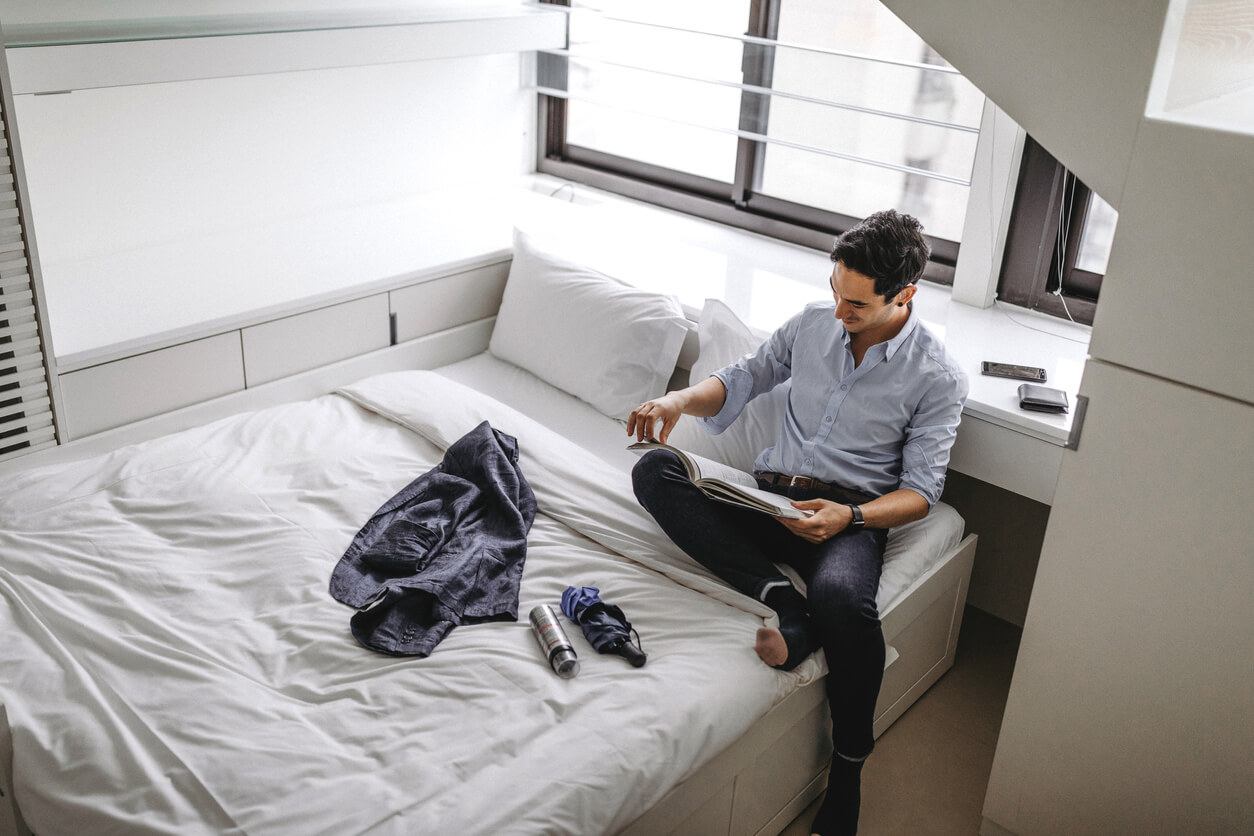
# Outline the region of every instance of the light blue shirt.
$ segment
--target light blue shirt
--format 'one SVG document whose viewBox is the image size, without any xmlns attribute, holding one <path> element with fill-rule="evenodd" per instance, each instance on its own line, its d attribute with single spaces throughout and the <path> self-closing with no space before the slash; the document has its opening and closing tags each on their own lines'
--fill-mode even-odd
<svg viewBox="0 0 1254 836">
<path fill-rule="evenodd" d="M 721 433 L 739 416 L 749 401 L 791 378 L 792 383 L 778 442 L 757 456 L 755 470 L 810 477 L 846 488 L 879 496 L 900 488 L 913 489 L 933 505 L 939 498 L 968 387 L 967 377 L 913 311 L 901 331 L 891 340 L 872 346 L 855 369 L 849 335 L 834 315 L 835 302 L 812 303 L 774 332 L 755 352 L 714 373 L 726 387 L 726 401 L 718 414 L 701 420 L 709 433 Z"/>
</svg>

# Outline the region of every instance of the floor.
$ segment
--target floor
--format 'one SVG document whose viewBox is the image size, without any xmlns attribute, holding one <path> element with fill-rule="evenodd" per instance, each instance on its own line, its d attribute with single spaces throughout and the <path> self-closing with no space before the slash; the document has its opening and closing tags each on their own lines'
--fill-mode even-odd
<svg viewBox="0 0 1254 836">
<path fill-rule="evenodd" d="M 943 677 L 878 739 L 875 751 L 864 769 L 862 787 L 863 801 L 859 833 L 868 836 L 949 836 L 973 836 L 978 833 L 984 797 L 1021 633 L 1020 628 L 970 606 L 965 611 L 954 667 Z M 781 836 L 807 836 L 817 802 L 784 830 Z"/>
</svg>

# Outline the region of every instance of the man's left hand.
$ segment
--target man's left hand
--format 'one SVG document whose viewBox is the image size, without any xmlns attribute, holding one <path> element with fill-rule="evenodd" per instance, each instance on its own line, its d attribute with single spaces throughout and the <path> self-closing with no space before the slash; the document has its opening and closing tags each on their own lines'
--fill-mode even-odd
<svg viewBox="0 0 1254 836">
<path fill-rule="evenodd" d="M 822 543 L 844 530 L 852 520 L 852 510 L 846 505 L 823 499 L 791 501 L 794 508 L 814 511 L 813 515 L 801 520 L 779 518 L 780 522 L 796 535 L 812 543 Z"/>
</svg>

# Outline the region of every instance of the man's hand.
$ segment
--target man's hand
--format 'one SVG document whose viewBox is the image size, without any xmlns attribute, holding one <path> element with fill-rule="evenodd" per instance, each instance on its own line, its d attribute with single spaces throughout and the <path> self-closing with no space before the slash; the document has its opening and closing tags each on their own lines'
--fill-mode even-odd
<svg viewBox="0 0 1254 836">
<path fill-rule="evenodd" d="M 797 509 L 814 511 L 813 515 L 801 520 L 779 518 L 780 522 L 796 535 L 812 543 L 822 543 L 844 530 L 852 520 L 852 510 L 846 505 L 823 499 L 796 500 L 791 503 Z"/>
<path fill-rule="evenodd" d="M 664 443 L 684 412 L 684 400 L 679 392 L 671 392 L 664 396 L 647 401 L 632 411 L 627 420 L 627 435 L 636 435 L 638 441 L 655 438 Z M 657 424 L 660 420 L 662 426 L 657 430 Z"/>
</svg>

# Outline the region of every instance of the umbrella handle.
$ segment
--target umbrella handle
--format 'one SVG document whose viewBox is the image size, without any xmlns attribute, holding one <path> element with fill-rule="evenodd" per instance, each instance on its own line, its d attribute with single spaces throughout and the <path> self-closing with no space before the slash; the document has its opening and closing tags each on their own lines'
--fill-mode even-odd
<svg viewBox="0 0 1254 836">
<path fill-rule="evenodd" d="M 629 641 L 625 641 L 618 647 L 613 652 L 623 657 L 634 667 L 638 668 L 644 666 L 647 659 L 647 655 L 633 643 Z"/>
</svg>

